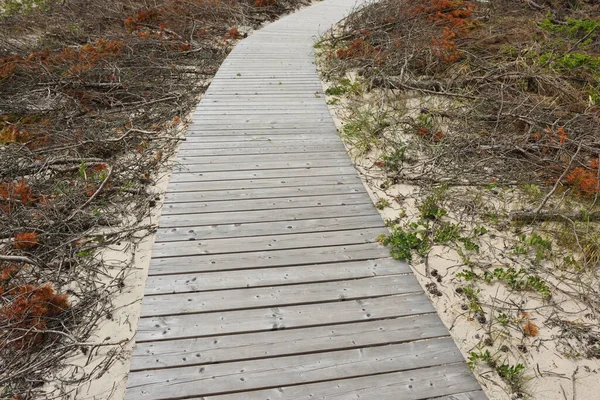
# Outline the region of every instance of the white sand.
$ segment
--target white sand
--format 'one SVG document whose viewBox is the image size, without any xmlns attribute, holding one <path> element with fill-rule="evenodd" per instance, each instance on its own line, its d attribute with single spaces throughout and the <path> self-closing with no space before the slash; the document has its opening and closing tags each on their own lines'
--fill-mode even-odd
<svg viewBox="0 0 600 400">
<path fill-rule="evenodd" d="M 500 284 L 480 285 L 483 291 L 479 294 L 482 304 L 493 305 L 497 301 L 516 301 L 524 310 L 531 310 L 528 318 L 540 328 L 538 337 L 522 339 L 528 350 L 525 354 L 515 349 L 523 336 L 523 332 L 500 328 L 495 324 L 492 336 L 494 343 L 493 347 L 483 347 L 481 343 L 495 315 L 486 315 L 488 323 L 482 325 L 469 316 L 469 312 L 461 310 L 461 305 L 465 303 L 465 298 L 456 293 L 455 289 L 463 284 L 453 276 L 464 269 L 460 256 L 453 250 L 445 246 L 436 245 L 430 251 L 426 265 L 423 259 L 415 258 L 411 266 L 418 280 L 432 301 L 437 311 L 466 359 L 472 350 L 487 349 L 501 361 L 507 360 L 510 364 L 523 363 L 526 367 L 524 391 L 533 399 L 546 400 L 589 400 L 600 399 L 600 361 L 567 358 L 557 349 L 556 330 L 545 327 L 543 323 L 553 310 L 542 307 L 538 297 L 526 292 L 510 293 Z M 387 194 L 379 189 L 385 175 L 374 163 L 378 157 L 372 152 L 362 157 L 354 157 L 357 169 L 374 203 L 386 198 L 390 205 L 379 212 L 384 220 L 394 220 L 402 214 L 406 214 L 405 220 L 416 220 L 419 214 L 415 201 L 421 199 L 418 186 L 399 184 L 386 189 Z M 480 362 L 474 372 L 490 400 L 503 400 L 516 398 L 507 392 L 506 386 L 500 377 L 488 367 Z M 590 323 L 580 305 L 572 299 L 553 291 L 553 300 L 570 313 L 569 320 Z M 337 96 L 328 96 L 328 100 L 335 98 L 340 99 L 330 108 L 339 131 L 343 129 L 346 100 Z M 426 274 L 436 269 L 443 281 L 436 286 L 443 293 L 441 297 L 428 293 L 425 285 L 436 281 Z M 509 230 L 495 233 L 496 237 L 487 249 L 482 246 L 481 253 L 502 247 L 504 238 L 515 239 Z M 509 348 L 509 353 L 497 351 L 505 343 Z M 324 83 L 324 90 L 330 87 L 332 83 Z M 353 149 L 346 147 L 351 155 Z M 368 94 L 363 100 L 369 101 Z"/>
</svg>

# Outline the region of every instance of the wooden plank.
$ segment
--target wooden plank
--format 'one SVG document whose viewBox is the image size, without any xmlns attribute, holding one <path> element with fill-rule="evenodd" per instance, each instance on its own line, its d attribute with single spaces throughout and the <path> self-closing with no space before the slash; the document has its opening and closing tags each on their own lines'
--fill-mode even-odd
<svg viewBox="0 0 600 400">
<path fill-rule="evenodd" d="M 329 112 L 327 106 L 321 102 L 293 102 L 289 101 L 287 105 L 279 103 L 273 103 L 267 110 L 281 110 L 285 111 L 292 110 L 307 110 L 312 109 L 325 112 Z M 261 110 L 264 108 L 256 104 L 241 104 L 236 106 L 227 102 L 208 102 L 204 103 L 200 103 L 195 110 L 197 112 L 201 111 L 230 110 L 237 110 L 239 106 L 241 109 L 248 110 L 254 109 L 255 110 Z M 232 81 L 231 84 L 236 86 L 240 83 Z M 262 81 L 254 79 L 252 81 L 261 83 Z"/>
<path fill-rule="evenodd" d="M 364 192 L 359 193 L 332 195 L 322 195 L 299 197 L 260 199 L 241 199 L 203 202 L 175 203 L 165 204 L 162 210 L 162 215 L 167 216 L 174 215 L 227 212 L 267 210 L 275 210 L 297 208 L 323 207 L 362 204 L 370 204 L 372 199 Z"/>
<path fill-rule="evenodd" d="M 221 254 L 206 256 L 194 256 L 178 258 L 162 258 L 152 259 L 149 272 L 149 276 L 201 272 L 235 270 L 298 265 L 304 265 L 337 262 L 355 261 L 389 257 L 389 251 L 381 246 L 373 243 L 366 244 L 356 244 L 341 246 L 334 246 L 303 249 L 291 249 L 245 253 Z"/>
<path fill-rule="evenodd" d="M 427 314 L 425 315 L 338 325 L 225 336 L 214 338 L 199 338 L 143 343 L 136 345 L 133 354 L 131 369 L 133 371 L 179 366 L 197 365 L 218 362 L 225 362 L 327 351 L 338 349 L 347 349 L 425 339 L 447 336 L 448 332 L 436 314 Z"/>
<path fill-rule="evenodd" d="M 168 215 L 163 215 L 160 220 L 160 228 L 195 226 L 200 225 L 213 225 L 235 223 L 241 224 L 244 223 L 284 221 L 291 221 L 301 219 L 327 218 L 353 216 L 368 215 L 372 215 L 374 211 L 372 204 L 359 204 L 355 205 L 347 205 L 281 209 L 275 213 L 269 210 L 245 211 L 239 211 L 216 214 L 206 213 L 208 214 Z"/>
<path fill-rule="evenodd" d="M 324 186 L 331 185 L 341 185 L 361 182 L 359 177 L 355 174 L 339 174 L 333 173 L 328 175 L 320 175 L 318 179 L 308 176 L 252 179 L 212 181 L 207 182 L 205 181 L 200 185 L 196 182 L 192 181 L 188 182 L 170 182 L 168 188 L 168 193 L 187 192 L 202 192 L 213 191 L 236 190 L 264 189 L 269 188 L 303 187 L 307 186 L 320 185 Z"/>
<path fill-rule="evenodd" d="M 252 155 L 253 154 L 279 154 L 302 153 L 338 152 L 345 148 L 340 144 L 335 144 L 325 143 L 321 145 L 307 145 L 273 146 L 275 145 L 259 147 L 218 149 L 211 148 L 209 149 L 201 149 L 191 148 L 181 149 L 179 155 L 184 156 L 210 156 L 214 157 L 223 156 L 228 156 L 242 154 Z"/>
<path fill-rule="evenodd" d="M 228 142 L 242 142 L 262 140 L 272 142 L 277 140 L 277 137 L 281 137 L 285 140 L 297 143 L 301 141 L 307 141 L 322 142 L 338 140 L 340 139 L 336 135 L 332 134 L 306 134 L 284 135 L 261 135 L 254 136 L 248 135 L 228 136 L 224 135 L 206 136 L 201 137 L 195 136 L 188 136 L 185 140 L 191 143 L 200 142 L 205 143 Z M 346 152 L 341 152 L 334 153 L 339 157 L 348 157 Z M 319 158 L 319 156 L 323 156 L 323 153 L 313 153 L 308 155 L 308 156 Z M 307 158 L 307 155 L 300 154 L 293 155 L 297 157 L 303 156 Z M 245 157 L 250 157 L 247 161 L 252 160 L 251 156 L 242 156 Z M 269 155 L 264 155 L 268 159 Z M 286 156 L 288 161 L 290 158 Z"/>
<path fill-rule="evenodd" d="M 338 137 L 332 134 L 330 139 L 337 139 L 337 141 L 329 140 L 322 143 L 318 142 L 314 143 L 307 141 L 300 143 L 294 140 L 290 141 L 277 138 L 271 140 L 259 138 L 251 141 L 235 141 L 219 144 L 197 141 L 186 141 L 181 144 L 180 151 L 184 154 L 189 151 L 204 149 L 221 149 L 225 150 L 244 149 L 251 149 L 258 148 L 262 149 L 264 153 L 268 153 L 267 149 L 278 148 L 288 148 L 297 147 L 303 151 L 310 151 L 310 149 L 315 149 L 320 146 L 324 146 L 328 150 L 343 150 L 343 146 Z"/>
<path fill-rule="evenodd" d="M 304 355 L 207 365 L 202 367 L 184 367 L 171 369 L 134 372 L 129 375 L 128 394 L 129 399 L 157 400 L 172 397 L 205 396 L 238 391 L 244 391 L 352 377 L 428 367 L 433 365 L 453 363 L 463 361 L 462 357 L 449 338 L 440 338 L 400 344 Z"/>
<path fill-rule="evenodd" d="M 383 296 L 422 292 L 421 288 L 413 275 L 391 275 L 383 277 L 374 277 L 350 280 L 292 285 L 188 293 L 145 296 L 142 303 L 141 317 L 154 317 L 226 311 L 305 304 L 322 303 L 370 298 Z"/>
<path fill-rule="evenodd" d="M 284 104 L 279 102 L 265 103 L 241 103 L 215 102 L 198 105 L 193 114 L 202 115 L 209 114 L 218 115 L 241 114 L 253 114 L 260 113 L 274 114 L 278 113 L 281 114 L 298 113 L 302 114 L 314 112 L 325 115 L 330 112 L 326 106 L 319 102 L 310 102 L 300 103 L 291 101 Z"/>
<path fill-rule="evenodd" d="M 196 201 L 200 202 L 205 201 L 220 201 L 231 200 L 254 199 L 284 198 L 332 195 L 362 193 L 364 194 L 364 186 L 360 182 L 353 184 L 331 185 L 272 188 L 251 189 L 218 191 L 190 192 L 182 192 L 166 193 L 164 200 L 165 203 L 176 203 Z"/>
<path fill-rule="evenodd" d="M 480 387 L 464 363 L 454 364 L 430 367 L 412 371 L 393 372 L 379 375 L 368 375 L 363 377 L 284 387 L 247 392 L 203 397 L 204 400 L 300 400 L 304 399 L 319 400 L 356 400 L 357 398 L 371 400 L 421 400 L 426 399 L 433 400 L 432 396 L 474 389 Z M 486 397 L 466 397 L 461 393 L 435 399 L 454 400 L 484 400 Z"/>
<path fill-rule="evenodd" d="M 146 284 L 146 295 L 208 291 L 215 290 L 249 288 L 297 284 L 313 282 L 325 282 L 409 273 L 412 271 L 408 265 L 393 259 L 379 259 L 375 260 L 327 264 L 319 264 L 316 269 L 314 265 L 304 266 L 271 268 L 235 271 L 222 271 L 161 276 L 149 276 Z"/>
<path fill-rule="evenodd" d="M 182 241 L 225 238 L 237 238 L 294 233 L 323 232 L 384 227 L 383 220 L 377 215 L 366 215 L 364 216 L 333 218 L 313 219 L 290 221 L 248 223 L 240 224 L 226 224 L 203 226 L 196 226 L 176 228 L 159 228 L 157 232 L 156 243 Z"/>
<path fill-rule="evenodd" d="M 218 99 L 214 98 L 210 99 L 203 99 L 199 106 L 205 107 L 207 108 L 215 106 L 230 107 L 243 107 L 248 106 L 263 107 L 271 105 L 273 106 L 290 107 L 323 107 L 323 101 L 319 98 L 314 96 L 310 98 L 301 97 L 303 98 L 276 99 L 278 100 L 257 98 L 249 99 L 228 98 Z"/>
<path fill-rule="evenodd" d="M 254 93 L 299 93 L 297 94 L 321 92 L 323 87 L 322 87 L 321 83 L 312 82 L 300 83 L 285 83 L 277 84 L 261 83 L 241 82 L 235 85 L 230 85 L 219 83 L 213 83 L 212 93 L 217 92 L 222 95 L 227 94 Z"/>
<path fill-rule="evenodd" d="M 171 182 L 177 183 L 182 182 L 199 182 L 214 181 L 237 180 L 244 180 L 278 178 L 286 179 L 297 177 L 318 177 L 328 175 L 351 175 L 356 176 L 356 170 L 352 167 L 322 167 L 318 168 L 276 169 L 271 170 L 237 171 L 233 172 L 229 171 L 221 172 L 189 173 L 180 173 L 171 175 Z M 316 182 L 313 178 L 313 183 Z"/>
<path fill-rule="evenodd" d="M 238 165 L 243 164 L 247 164 L 253 166 L 257 163 L 261 163 L 268 162 L 268 163 L 281 162 L 282 158 L 280 154 L 256 154 L 252 155 L 243 155 L 221 156 L 216 157 L 204 155 L 202 156 L 180 156 L 175 161 L 181 164 L 180 170 L 184 170 L 188 165 L 191 166 L 198 164 L 229 165 L 234 164 Z M 341 162 L 348 159 L 348 154 L 340 152 L 306 153 L 294 153 L 285 155 L 285 161 L 292 162 L 320 162 L 330 160 L 337 160 Z M 300 168 L 305 167 L 301 165 Z"/>
<path fill-rule="evenodd" d="M 357 300 L 342 301 L 331 303 L 276 307 L 260 309 L 174 316 L 153 317 L 140 319 L 136 336 L 136 343 L 184 338 L 214 336 L 255 332 L 280 330 L 304 327 L 326 326 L 346 323 L 385 319 L 398 317 L 433 313 L 434 309 L 425 294 L 409 294 Z"/>
<path fill-rule="evenodd" d="M 471 391 L 467 392 L 454 394 L 446 396 L 431 398 L 428 400 L 487 400 L 488 398 L 482 390 Z M 479 384 L 476 385 L 479 387 Z"/>
<path fill-rule="evenodd" d="M 255 129 L 247 129 L 244 127 L 239 127 L 235 129 L 219 129 L 219 127 L 205 128 L 195 124 L 193 131 L 189 127 L 186 137 L 186 141 L 195 138 L 202 141 L 202 138 L 209 139 L 209 137 L 229 137 L 233 140 L 240 139 L 244 137 L 251 139 L 255 137 L 268 137 L 308 135 L 338 136 L 338 131 L 334 130 L 329 127 L 319 128 L 308 128 L 300 129 L 296 128 L 284 129 L 273 129 L 269 128 Z"/>
<path fill-rule="evenodd" d="M 369 228 L 365 229 L 338 231 L 302 233 L 247 237 L 242 240 L 238 238 L 207 239 L 181 242 L 168 242 L 156 243 L 153 252 L 153 258 L 183 257 L 190 256 L 249 252 L 258 251 L 268 251 L 299 248 L 305 248 L 365 243 L 374 243 L 379 235 L 390 233 L 387 228 Z"/>
<path fill-rule="evenodd" d="M 316 143 L 308 142 L 298 143 L 296 140 L 288 141 L 281 139 L 271 139 L 273 140 L 259 138 L 251 141 L 234 141 L 223 143 L 215 143 L 199 141 L 187 141 L 182 144 L 179 151 L 183 154 L 189 151 L 203 149 L 246 149 L 259 148 L 264 149 L 288 147 L 296 147 L 309 149 L 319 146 L 325 146 L 329 149 L 344 149 L 340 147 L 341 143 L 337 136 L 332 135 L 330 139 L 337 139 L 335 140 L 329 140 L 324 143 Z"/>
<path fill-rule="evenodd" d="M 339 137 L 335 133 L 302 134 L 298 134 L 288 135 L 271 135 L 237 136 L 189 137 L 186 140 L 186 144 L 190 149 L 201 148 L 220 148 L 215 143 L 215 139 L 227 145 L 225 148 L 235 148 L 243 146 L 258 147 L 305 145 L 307 143 L 322 144 L 329 144 L 329 142 L 339 142 Z"/>
<path fill-rule="evenodd" d="M 324 159 L 308 160 L 274 161 L 236 162 L 232 163 L 218 162 L 220 163 L 186 163 L 179 166 L 173 170 L 173 174 L 184 173 L 217 172 L 226 171 L 249 171 L 275 169 L 279 170 L 282 169 L 315 168 L 336 167 L 353 166 L 348 158 L 322 158 Z"/>
</svg>

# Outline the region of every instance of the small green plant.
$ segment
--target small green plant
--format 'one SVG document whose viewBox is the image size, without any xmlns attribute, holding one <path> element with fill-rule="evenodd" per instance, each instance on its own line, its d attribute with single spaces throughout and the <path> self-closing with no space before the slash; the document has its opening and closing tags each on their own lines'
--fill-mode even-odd
<svg viewBox="0 0 600 400">
<path fill-rule="evenodd" d="M 492 223 L 497 224 L 500 222 L 500 217 L 498 213 L 494 212 L 489 212 L 484 215 L 484 216 L 486 220 Z"/>
<path fill-rule="evenodd" d="M 481 236 L 487 233 L 488 233 L 488 229 L 483 226 L 478 226 L 473 229 L 473 235 L 476 236 Z"/>
<path fill-rule="evenodd" d="M 463 292 L 469 302 L 468 307 L 473 313 L 478 314 L 482 314 L 483 310 L 479 298 L 479 294 L 481 291 L 480 289 L 476 289 L 468 286 L 463 288 Z"/>
<path fill-rule="evenodd" d="M 86 161 L 81 161 L 78 171 L 78 172 L 80 176 L 83 180 L 87 180 L 87 174 L 86 172 L 87 166 L 85 162 Z"/>
<path fill-rule="evenodd" d="M 471 239 L 468 237 L 460 237 L 458 240 L 463 243 L 464 246 L 466 250 L 478 252 L 480 250 L 480 246 Z"/>
<path fill-rule="evenodd" d="M 479 350 L 477 351 L 470 351 L 468 358 L 467 364 L 472 370 L 476 365 L 477 363 L 482 362 L 492 367 L 495 363 L 488 349 L 484 351 Z"/>
<path fill-rule="evenodd" d="M 398 227 L 394 227 L 391 234 L 382 241 L 382 244 L 390 248 L 390 254 L 396 259 L 401 260 L 412 261 L 412 251 L 416 251 L 421 254 L 422 254 L 429 249 L 429 245 L 428 240 L 421 238 L 419 233 L 415 232 L 406 232 Z"/>
<path fill-rule="evenodd" d="M 90 250 L 81 250 L 76 253 L 77 258 L 78 257 L 89 257 L 93 256 L 93 252 Z"/>
<path fill-rule="evenodd" d="M 339 96 L 343 95 L 347 92 L 347 88 L 343 86 L 333 86 L 327 89 L 326 88 L 325 94 L 333 96 Z"/>
<path fill-rule="evenodd" d="M 532 201 L 536 201 L 537 200 L 541 197 L 542 193 L 539 186 L 535 184 L 527 184 L 523 186 L 522 190 L 527 197 Z"/>
<path fill-rule="evenodd" d="M 499 52 L 501 54 L 511 57 L 516 57 L 519 53 L 518 49 L 514 46 L 506 44 L 505 44 L 500 47 Z"/>
<path fill-rule="evenodd" d="M 376 208 L 380 210 L 382 210 L 385 208 L 390 206 L 390 204 L 388 200 L 384 198 L 380 198 L 377 202 L 376 204 Z"/>
<path fill-rule="evenodd" d="M 526 367 L 522 364 L 511 365 L 507 363 L 502 364 L 497 366 L 496 370 L 499 376 L 506 382 L 513 392 L 517 392 L 522 388 L 523 384 L 522 377 Z"/>
<path fill-rule="evenodd" d="M 435 231 L 433 236 L 433 240 L 435 243 L 439 243 L 443 244 L 459 239 L 460 226 L 456 224 L 448 223 L 442 223 Z"/>
<path fill-rule="evenodd" d="M 38 10 L 46 8 L 49 4 L 56 0 L 5 0 L 4 2 L 0 2 L 0 18 L 4 15 L 12 15 L 22 13 L 27 13 L 37 9 Z"/>
<path fill-rule="evenodd" d="M 386 121 L 386 114 L 379 110 L 367 109 L 365 110 L 357 110 L 352 117 L 345 123 L 342 133 L 342 139 L 353 146 L 358 154 L 365 154 L 380 142 L 383 131 L 389 125 Z"/>
<path fill-rule="evenodd" d="M 565 54 L 553 60 L 554 54 L 550 52 L 541 55 L 539 60 L 540 64 L 544 65 L 551 61 L 551 66 L 556 69 L 565 71 L 583 69 L 594 72 L 600 67 L 600 56 L 592 56 L 586 53 L 576 52 Z"/>
<path fill-rule="evenodd" d="M 431 114 L 430 113 L 422 112 L 422 114 L 421 112 L 417 118 L 417 120 L 418 124 L 423 127 L 429 127 L 429 128 L 433 126 L 433 118 Z"/>
<path fill-rule="evenodd" d="M 552 247 L 552 243 L 550 240 L 543 238 L 536 233 L 532 233 L 528 238 L 526 235 L 519 235 L 519 242 L 513 246 L 513 253 L 520 255 L 528 255 L 532 250 L 535 254 L 535 261 L 538 263 L 547 257 Z"/>
<path fill-rule="evenodd" d="M 478 275 L 473 272 L 469 270 L 463 270 L 455 275 L 457 278 L 462 279 L 466 281 L 473 281 L 477 279 L 478 279 Z"/>
<path fill-rule="evenodd" d="M 592 34 L 596 33 L 596 34 L 600 33 L 600 21 L 598 21 L 587 19 L 576 19 L 568 18 L 565 24 L 556 24 L 552 22 L 551 18 L 547 18 L 539 24 L 541 28 L 554 33 L 562 33 L 574 38 L 583 38 L 589 35 L 592 36 L 588 39 L 593 39 Z"/>
<path fill-rule="evenodd" d="M 400 170 L 403 164 L 406 160 L 406 146 L 401 146 L 395 148 L 391 151 L 384 153 L 382 157 L 383 167 L 386 170 L 390 172 L 395 172 Z"/>
<path fill-rule="evenodd" d="M 510 321 L 508 316 L 506 314 L 502 313 L 500 313 L 496 318 L 496 320 L 499 324 L 503 326 L 507 326 L 508 325 Z"/>
<path fill-rule="evenodd" d="M 418 208 L 421 214 L 424 219 L 432 220 L 439 219 L 447 214 L 447 211 L 439 205 L 440 201 L 439 196 L 434 194 L 429 196 L 422 202 Z"/>
<path fill-rule="evenodd" d="M 546 282 L 542 280 L 539 276 L 530 274 L 524 269 L 517 270 L 513 268 L 504 269 L 500 268 L 496 268 L 491 272 L 488 271 L 484 272 L 483 277 L 484 281 L 489 284 L 495 280 L 504 282 L 506 285 L 515 290 L 522 291 L 537 291 L 543 298 L 547 298 L 551 297 L 551 292 L 550 288 Z"/>
<path fill-rule="evenodd" d="M 503 381 L 508 385 L 512 392 L 519 392 L 523 386 L 523 375 L 525 371 L 525 366 L 520 363 L 515 365 L 511 365 L 505 362 L 498 364 L 498 362 L 492 354 L 487 350 L 483 351 L 479 350 L 477 351 L 471 351 L 468 357 L 467 364 L 472 370 L 479 363 L 481 362 L 494 369 Z"/>
</svg>

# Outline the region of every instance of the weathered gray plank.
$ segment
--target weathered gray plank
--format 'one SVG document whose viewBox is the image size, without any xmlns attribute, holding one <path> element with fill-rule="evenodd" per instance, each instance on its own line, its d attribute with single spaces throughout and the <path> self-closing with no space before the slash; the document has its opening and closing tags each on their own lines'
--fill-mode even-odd
<svg viewBox="0 0 600 400">
<path fill-rule="evenodd" d="M 248 149 L 259 148 L 264 149 L 297 147 L 301 149 L 311 149 L 323 146 L 327 149 L 335 150 L 336 149 L 343 149 L 343 145 L 337 136 L 331 135 L 331 138 L 323 143 L 315 143 L 311 141 L 307 141 L 300 143 L 293 140 L 290 141 L 277 138 L 270 140 L 260 137 L 255 140 L 249 141 L 233 141 L 222 143 L 216 143 L 200 141 L 185 141 L 181 146 L 178 154 L 184 154 L 195 150 L 206 149 Z"/>
<path fill-rule="evenodd" d="M 273 221 L 292 221 L 302 219 L 328 218 L 367 215 L 372 215 L 374 206 L 371 204 L 358 204 L 356 205 L 345 205 L 316 207 L 296 208 L 287 209 L 283 208 L 274 212 L 270 210 L 244 211 L 238 211 L 215 214 L 213 213 L 176 215 L 163 215 L 160 220 L 160 228 L 196 226 L 197 225 L 213 225 L 235 223 L 241 224 L 248 223 Z"/>
<path fill-rule="evenodd" d="M 223 156 L 227 156 L 239 154 L 275 154 L 298 153 L 307 153 L 338 152 L 344 149 L 343 145 L 340 141 L 339 143 L 309 144 L 303 143 L 304 144 L 278 145 L 274 144 L 256 143 L 261 146 L 253 146 L 229 148 L 196 148 L 192 145 L 181 148 L 179 154 L 182 156 L 200 156 L 204 155 Z"/>
<path fill-rule="evenodd" d="M 373 243 L 360 244 L 302 249 L 292 249 L 245 253 L 222 254 L 203 256 L 192 256 L 177 258 L 162 258 L 152 259 L 150 266 L 149 275 L 159 275 L 178 274 L 192 272 L 202 272 L 287 266 L 363 260 L 389 257 L 389 251 L 381 246 Z"/>
<path fill-rule="evenodd" d="M 148 277 L 145 291 L 146 295 L 193 292 L 229 289 L 234 289 L 297 284 L 313 282 L 324 282 L 411 273 L 411 269 L 407 264 L 391 259 L 379 259 L 362 261 L 339 263 L 302 266 L 256 269 L 235 271 L 223 271 L 199 273 L 190 273 L 178 275 L 156 276 Z"/>
<path fill-rule="evenodd" d="M 171 182 L 199 182 L 212 181 L 235 180 L 268 179 L 266 178 L 280 178 L 285 179 L 297 177 L 318 177 L 328 175 L 356 175 L 356 170 L 352 167 L 322 167 L 318 168 L 306 168 L 269 170 L 243 171 L 230 172 L 230 171 L 221 172 L 187 173 L 182 172 L 172 175 Z M 313 183 L 316 181 L 313 178 Z"/>
<path fill-rule="evenodd" d="M 299 233 L 289 234 L 247 237 L 242 240 L 238 238 L 207 239 L 182 242 L 168 242 L 156 243 L 153 252 L 153 258 L 183 257 L 190 256 L 265 251 L 299 248 L 305 248 L 365 243 L 374 243 L 378 236 L 390 232 L 385 228 L 370 228 L 353 230 L 324 232 Z"/>
<path fill-rule="evenodd" d="M 204 314 L 195 314 L 146 318 L 140 318 L 136 339 L 136 343 L 183 338 L 223 335 L 289 329 L 303 327 L 318 326 L 392 318 L 414 315 L 432 313 L 434 309 L 425 294 L 409 294 L 357 300 L 342 301 L 330 303 L 277 307 L 261 309 L 221 312 Z"/>
<path fill-rule="evenodd" d="M 479 387 L 471 372 L 464 363 L 438 366 L 411 371 L 395 372 L 372 376 L 330 381 L 312 384 L 285 387 L 224 395 L 203 397 L 203 400 L 302 400 L 306 399 L 317 400 L 356 400 L 357 398 L 371 400 L 421 400 L 428 399 L 433 400 L 432 396 L 475 389 Z M 486 397 L 468 397 L 474 395 L 457 394 L 435 399 L 454 400 L 482 400 Z"/>
<path fill-rule="evenodd" d="M 308 160 L 276 161 L 265 161 L 243 162 L 226 163 L 222 162 L 216 163 L 186 163 L 173 169 L 173 174 L 186 173 L 199 173 L 212 172 L 235 171 L 247 171 L 281 169 L 316 168 L 333 167 L 341 167 L 350 166 L 353 164 L 346 158 L 322 158 L 324 159 Z"/>
<path fill-rule="evenodd" d="M 199 338 L 143 343 L 136 345 L 133 355 L 131 371 L 168 367 L 192 365 L 242 360 L 327 351 L 338 349 L 347 349 L 401 342 L 409 340 L 435 338 L 449 335 L 447 330 L 436 314 L 425 315 L 338 325 L 225 336 L 214 338 Z"/>
<path fill-rule="evenodd" d="M 220 135 L 210 136 L 206 135 L 201 137 L 197 136 L 188 136 L 186 139 L 187 142 L 194 143 L 199 142 L 204 143 L 239 142 L 258 141 L 275 142 L 280 138 L 285 141 L 299 144 L 301 141 L 322 142 L 339 140 L 338 136 L 332 133 L 325 133 L 307 134 L 298 133 L 296 134 L 282 134 L 276 135 L 270 134 L 258 135 L 232 136 Z M 336 153 L 339 157 L 343 154 L 347 158 L 347 154 L 343 152 Z M 320 153 L 314 153 L 310 155 L 317 158 Z M 247 161 L 251 161 L 250 157 Z M 300 155 L 295 156 L 300 158 Z M 308 156 L 302 155 L 306 158 Z"/>
<path fill-rule="evenodd" d="M 306 383 L 413 369 L 458 362 L 462 361 L 462 357 L 449 338 L 440 338 L 402 344 L 293 356 L 208 365 L 201 367 L 183 367 L 174 369 L 131 372 L 129 379 L 129 395 L 131 399 L 161 399 L 168 397 L 204 396 L 225 393 Z"/>
<path fill-rule="evenodd" d="M 471 391 L 467 392 L 454 394 L 446 396 L 431 398 L 427 400 L 487 400 L 487 396 L 485 394 L 482 390 Z M 479 387 L 479 384 L 476 385 Z"/>
<path fill-rule="evenodd" d="M 376 215 L 364 215 L 366 216 L 314 219 L 290 221 L 281 221 L 235 224 L 226 224 L 203 226 L 195 226 L 176 228 L 160 228 L 157 232 L 156 243 L 167 242 L 225 238 L 237 238 L 255 236 L 273 235 L 294 233 L 322 232 L 383 227 L 384 225 L 380 217 Z"/>
<path fill-rule="evenodd" d="M 287 198 L 299 197 L 332 195 L 347 194 L 364 193 L 364 186 L 359 182 L 353 184 L 309 186 L 265 188 L 218 191 L 190 192 L 182 192 L 166 193 L 164 200 L 165 203 L 176 203 L 196 201 L 218 201 L 252 199 Z"/>
<path fill-rule="evenodd" d="M 162 210 L 163 216 L 174 215 L 223 212 L 249 211 L 262 210 L 273 210 L 297 208 L 337 206 L 360 204 L 371 204 L 370 196 L 363 192 L 356 193 L 335 195 L 322 195 L 298 197 L 262 199 L 245 199 L 225 200 L 216 202 L 212 201 L 206 202 L 173 203 L 165 204 Z"/>
<path fill-rule="evenodd" d="M 169 316 L 196 313 L 201 313 L 293 305 L 352 300 L 383 296 L 421 292 L 421 288 L 413 275 L 391 275 L 383 277 L 374 277 L 350 280 L 291 285 L 202 292 L 145 296 L 142 303 L 141 316 L 146 317 Z"/>
<path fill-rule="evenodd" d="M 331 184 L 336 185 L 340 185 L 361 182 L 359 178 L 356 174 L 337 174 L 333 173 L 329 175 L 320 175 L 317 180 L 310 176 L 267 178 L 213 181 L 204 181 L 199 185 L 196 181 L 182 182 L 170 182 L 168 188 L 168 193 L 183 192 L 194 192 L 222 190 L 243 190 L 267 188 L 300 187 L 318 185 L 326 186 Z"/>
</svg>

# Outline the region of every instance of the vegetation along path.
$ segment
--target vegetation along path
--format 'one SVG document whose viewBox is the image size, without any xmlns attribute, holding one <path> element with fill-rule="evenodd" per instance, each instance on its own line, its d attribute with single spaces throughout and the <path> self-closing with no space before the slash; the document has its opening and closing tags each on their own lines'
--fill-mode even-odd
<svg viewBox="0 0 600 400">
<path fill-rule="evenodd" d="M 207 399 L 424 399 L 428 398 L 485 399 L 483 392 L 408 266 L 390 258 L 388 250 L 377 243 L 377 236 L 388 231 L 364 188 L 344 148 L 328 110 L 314 62 L 313 47 L 315 36 L 337 22 L 355 5 L 351 0 L 325 0 L 272 24 L 239 43 L 222 66 L 196 110 L 187 138 L 178 153 L 182 168 L 173 173 L 166 196 L 143 302 L 126 397 L 130 400 L 200 398 Z"/>
</svg>

